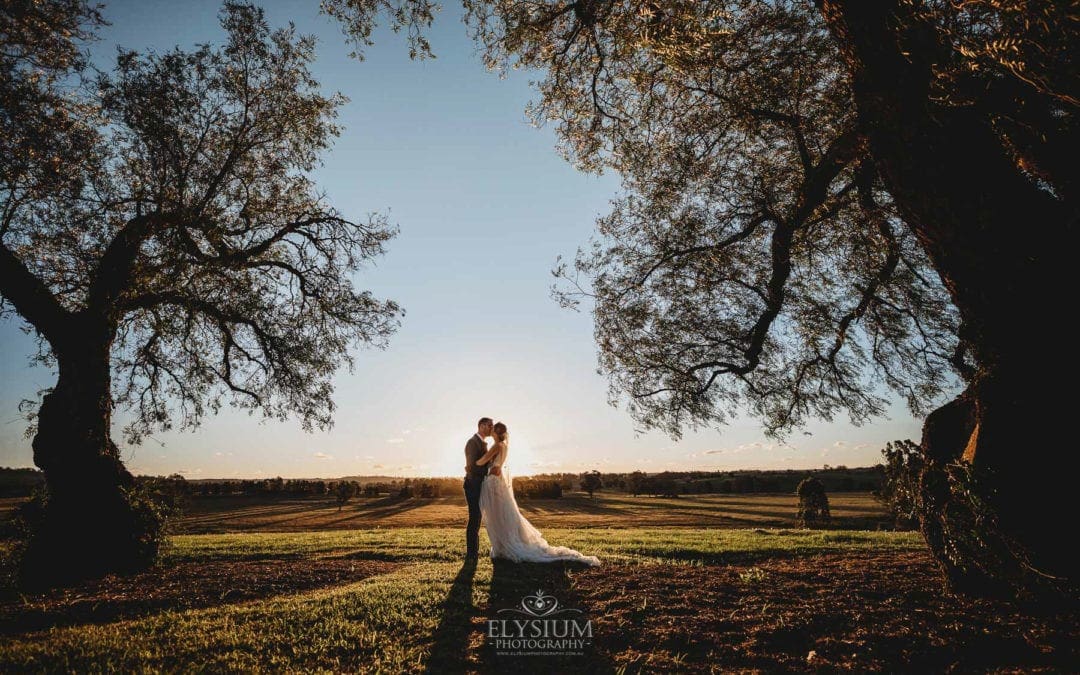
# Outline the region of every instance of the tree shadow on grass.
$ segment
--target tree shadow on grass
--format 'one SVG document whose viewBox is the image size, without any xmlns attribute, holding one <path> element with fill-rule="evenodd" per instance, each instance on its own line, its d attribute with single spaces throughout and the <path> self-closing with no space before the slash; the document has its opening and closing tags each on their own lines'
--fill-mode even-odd
<svg viewBox="0 0 1080 675">
<path fill-rule="evenodd" d="M 279 557 L 256 560 L 199 561 L 158 566 L 146 571 L 127 576 L 114 575 L 36 594 L 24 595 L 10 587 L 0 588 L 0 636 L 19 635 L 58 627 L 112 623 L 166 612 L 220 606 L 353 583 L 373 576 L 390 573 L 403 563 L 373 560 L 325 559 Z"/>
</svg>

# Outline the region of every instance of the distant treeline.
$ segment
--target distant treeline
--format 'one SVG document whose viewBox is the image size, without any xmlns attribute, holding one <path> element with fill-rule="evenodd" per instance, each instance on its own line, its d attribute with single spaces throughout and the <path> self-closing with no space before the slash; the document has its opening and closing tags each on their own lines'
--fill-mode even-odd
<svg viewBox="0 0 1080 675">
<path fill-rule="evenodd" d="M 849 468 L 843 465 L 832 467 L 826 464 L 822 469 L 808 470 L 749 470 L 722 472 L 664 472 L 649 474 L 639 471 L 628 473 L 600 473 L 602 490 L 616 490 L 635 495 L 673 496 L 686 494 L 794 493 L 801 480 L 813 475 L 824 485 L 827 492 L 879 491 L 884 474 L 882 466 Z"/>
<path fill-rule="evenodd" d="M 166 477 L 139 477 L 143 483 L 161 491 L 176 493 L 188 497 L 265 496 L 336 496 L 342 493 L 341 485 L 346 484 L 345 493 L 360 498 L 388 497 L 403 498 L 432 498 L 462 494 L 462 478 L 407 478 L 375 481 L 306 479 L 285 479 L 281 478 L 228 480 L 208 480 L 188 481 L 178 474 Z M 515 494 L 519 497 L 557 498 L 562 496 L 563 487 L 558 481 L 524 477 L 514 479 Z"/>
<path fill-rule="evenodd" d="M 0 497 L 17 497 L 28 496 L 38 487 L 44 484 L 44 475 L 40 470 L 31 468 L 14 468 L 0 467 Z"/>
<path fill-rule="evenodd" d="M 624 473 L 599 473 L 598 492 L 620 492 L 633 495 L 670 496 L 691 494 L 793 493 L 804 478 L 812 475 L 822 482 L 827 492 L 864 491 L 879 492 L 884 474 L 882 465 L 852 468 L 826 465 L 820 470 L 749 470 L 718 472 L 699 471 L 647 473 L 640 471 Z M 339 484 L 349 483 L 349 492 L 359 498 L 371 497 L 429 498 L 461 495 L 462 478 L 412 478 L 369 480 L 335 479 L 212 479 L 186 480 L 180 473 L 165 477 L 140 476 L 139 480 L 150 487 L 188 497 L 254 496 L 331 497 L 339 493 Z M 567 492 L 587 489 L 582 483 L 583 473 L 560 473 L 514 478 L 515 494 L 521 498 L 558 498 Z M 35 469 L 0 468 L 0 497 L 27 496 L 44 481 L 41 472 Z"/>
</svg>

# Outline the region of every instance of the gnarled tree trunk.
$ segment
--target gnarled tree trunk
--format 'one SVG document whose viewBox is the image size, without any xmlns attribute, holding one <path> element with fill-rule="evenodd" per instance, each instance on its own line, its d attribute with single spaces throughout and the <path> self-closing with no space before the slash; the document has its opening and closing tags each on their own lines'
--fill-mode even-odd
<svg viewBox="0 0 1080 675">
<path fill-rule="evenodd" d="M 63 583 L 107 573 L 133 571 L 152 561 L 157 550 L 160 525 L 147 512 L 134 493 L 135 480 L 120 461 L 118 449 L 110 438 L 111 408 L 109 351 L 112 331 L 76 315 L 62 343 L 53 345 L 59 368 L 59 378 L 53 390 L 45 396 L 38 414 L 36 435 L 33 440 L 34 463 L 46 473 L 47 500 L 41 510 L 33 514 L 21 567 L 24 581 L 31 585 Z"/>
<path fill-rule="evenodd" d="M 934 64 L 944 57 L 934 28 L 918 18 L 911 3 L 854 0 L 818 0 L 849 67 L 861 133 L 866 137 L 877 171 L 928 254 L 962 317 L 960 340 L 977 366 L 963 395 L 927 417 L 922 444 L 927 461 L 922 480 L 922 530 L 954 588 L 980 592 L 1066 590 L 1077 567 L 1054 516 L 1070 512 L 1068 491 L 1053 458 L 1064 449 L 1069 403 L 1053 393 L 1076 382 L 1065 333 L 1044 311 L 1045 301 L 1071 287 L 1065 282 L 1071 261 L 1070 232 L 1077 216 L 1062 200 L 1033 184 L 1007 153 L 986 116 L 971 108 L 937 103 L 931 89 Z"/>
</svg>

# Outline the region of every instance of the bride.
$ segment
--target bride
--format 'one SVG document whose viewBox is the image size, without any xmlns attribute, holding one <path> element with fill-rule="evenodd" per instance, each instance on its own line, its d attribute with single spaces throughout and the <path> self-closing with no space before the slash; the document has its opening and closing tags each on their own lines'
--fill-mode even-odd
<svg viewBox="0 0 1080 675">
<path fill-rule="evenodd" d="M 586 556 L 568 547 L 550 545 L 541 534 L 520 512 L 513 492 L 512 479 L 505 463 L 508 447 L 508 431 L 506 425 L 499 421 L 493 428 L 495 443 L 476 463 L 480 465 L 490 463 L 489 471 L 482 484 L 479 503 L 483 522 L 490 541 L 492 558 L 502 558 L 517 562 L 577 561 L 593 566 L 601 565 L 597 556 Z"/>
</svg>

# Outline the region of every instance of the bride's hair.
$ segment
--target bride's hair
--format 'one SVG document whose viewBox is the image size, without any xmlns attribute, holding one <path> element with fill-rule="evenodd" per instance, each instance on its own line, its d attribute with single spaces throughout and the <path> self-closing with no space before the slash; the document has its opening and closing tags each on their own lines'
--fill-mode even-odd
<svg viewBox="0 0 1080 675">
<path fill-rule="evenodd" d="M 498 422 L 493 426 L 493 431 L 497 439 L 501 441 L 507 440 L 508 436 L 508 430 L 506 425 L 502 422 Z"/>
</svg>

